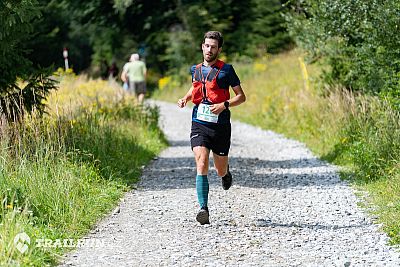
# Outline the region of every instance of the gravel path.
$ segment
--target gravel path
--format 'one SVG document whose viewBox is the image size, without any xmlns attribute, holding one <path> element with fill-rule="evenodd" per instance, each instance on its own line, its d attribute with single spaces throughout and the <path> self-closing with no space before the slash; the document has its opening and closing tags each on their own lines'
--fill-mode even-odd
<svg viewBox="0 0 400 267">
<path fill-rule="evenodd" d="M 99 247 L 84 247 L 67 255 L 62 266 L 274 266 L 400 266 L 400 255 L 394 248 L 387 246 L 388 239 L 356 204 L 359 200 L 352 189 L 337 176 L 335 167 L 319 160 L 301 143 L 287 139 L 280 135 L 238 122 L 232 122 L 232 141 L 230 167 L 235 182 L 230 190 L 224 191 L 213 167 L 210 176 L 210 225 L 200 226 L 195 219 L 198 208 L 195 187 L 195 164 L 189 142 L 190 122 L 190 109 L 179 109 L 175 105 L 157 102 L 163 114 L 170 114 L 161 118 L 161 125 L 171 145 L 145 168 L 138 189 L 127 193 L 116 212 L 99 223 L 97 228 L 88 235 L 87 239 L 101 240 L 103 245 Z"/>
</svg>

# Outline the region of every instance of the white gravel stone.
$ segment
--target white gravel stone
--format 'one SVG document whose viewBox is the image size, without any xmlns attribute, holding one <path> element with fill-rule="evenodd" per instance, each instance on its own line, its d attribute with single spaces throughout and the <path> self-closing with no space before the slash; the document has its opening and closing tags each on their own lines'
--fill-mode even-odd
<svg viewBox="0 0 400 267">
<path fill-rule="evenodd" d="M 388 238 L 365 212 L 355 204 L 361 200 L 355 196 L 355 191 L 339 178 L 336 167 L 318 159 L 301 143 L 287 139 L 278 134 L 235 121 L 232 124 L 232 143 L 230 155 L 230 169 L 235 180 L 231 190 L 224 191 L 213 167 L 210 172 L 209 178 L 210 184 L 209 204 L 211 225 L 200 226 L 195 219 L 198 208 L 195 186 L 195 165 L 189 141 L 191 112 L 189 108 L 179 109 L 176 105 L 152 101 L 160 107 L 161 114 L 160 125 L 166 134 L 171 146 L 165 150 L 144 169 L 138 189 L 127 193 L 116 212 L 99 223 L 95 231 L 91 231 L 87 238 L 103 240 L 104 247 L 81 247 L 66 256 L 61 266 L 400 266 L 400 255 L 396 248 L 388 246 Z"/>
</svg>

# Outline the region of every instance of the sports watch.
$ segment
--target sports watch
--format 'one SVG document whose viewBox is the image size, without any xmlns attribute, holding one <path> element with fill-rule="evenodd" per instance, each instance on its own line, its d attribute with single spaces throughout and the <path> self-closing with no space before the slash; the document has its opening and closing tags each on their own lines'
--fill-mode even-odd
<svg viewBox="0 0 400 267">
<path fill-rule="evenodd" d="M 230 105 L 229 101 L 225 101 L 224 104 L 225 108 L 228 109 Z"/>
</svg>

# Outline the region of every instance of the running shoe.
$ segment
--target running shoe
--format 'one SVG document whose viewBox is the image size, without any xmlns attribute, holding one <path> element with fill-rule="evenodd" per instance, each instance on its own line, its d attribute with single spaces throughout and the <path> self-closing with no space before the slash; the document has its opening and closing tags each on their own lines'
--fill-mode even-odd
<svg viewBox="0 0 400 267">
<path fill-rule="evenodd" d="M 196 220 L 202 225 L 206 224 L 210 224 L 209 219 L 209 212 L 207 207 L 202 207 L 204 208 L 201 208 L 196 217 Z"/>
<path fill-rule="evenodd" d="M 231 187 L 232 183 L 232 176 L 229 170 L 229 164 L 228 167 L 227 173 L 226 175 L 222 177 L 222 186 L 224 190 L 228 190 Z"/>
</svg>

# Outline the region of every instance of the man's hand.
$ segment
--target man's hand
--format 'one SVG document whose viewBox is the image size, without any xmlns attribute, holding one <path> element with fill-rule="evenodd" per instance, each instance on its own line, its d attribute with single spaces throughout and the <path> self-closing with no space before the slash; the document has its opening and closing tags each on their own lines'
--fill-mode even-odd
<svg viewBox="0 0 400 267">
<path fill-rule="evenodd" d="M 219 114 L 224 110 L 226 109 L 223 101 L 222 103 L 214 104 L 210 106 L 210 111 L 215 114 Z"/>
<path fill-rule="evenodd" d="M 178 103 L 178 107 L 182 108 L 186 106 L 187 102 L 187 100 L 182 98 L 180 100 L 179 98 L 177 105 Z"/>
<path fill-rule="evenodd" d="M 120 77 L 123 82 L 127 82 L 127 76 L 126 78 L 127 73 L 124 69 L 123 72 L 122 72 Z"/>
</svg>

